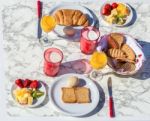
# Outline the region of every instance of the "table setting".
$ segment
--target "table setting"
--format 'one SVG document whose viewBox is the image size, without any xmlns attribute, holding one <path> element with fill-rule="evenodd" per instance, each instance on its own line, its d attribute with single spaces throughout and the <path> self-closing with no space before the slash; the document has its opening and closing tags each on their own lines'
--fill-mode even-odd
<svg viewBox="0 0 150 121">
<path fill-rule="evenodd" d="M 150 101 L 150 56 L 149 52 L 150 48 L 150 31 L 149 27 L 150 13 L 150 3 L 142 2 L 108 1 L 101 2 L 97 0 L 92 2 L 88 1 L 75 1 L 68 2 L 46 1 L 35 0 L 37 1 L 26 1 L 17 3 L 3 8 L 2 12 L 3 32 L 3 41 L 2 43 L 5 56 L 4 60 L 4 70 L 5 80 L 2 81 L 5 83 L 6 101 L 6 114 L 10 117 L 37 117 L 41 118 L 46 117 L 50 119 L 55 118 L 63 118 L 78 119 L 82 120 L 87 119 L 94 119 L 96 120 L 102 118 L 114 119 L 125 118 L 137 118 L 149 117 Z"/>
</svg>

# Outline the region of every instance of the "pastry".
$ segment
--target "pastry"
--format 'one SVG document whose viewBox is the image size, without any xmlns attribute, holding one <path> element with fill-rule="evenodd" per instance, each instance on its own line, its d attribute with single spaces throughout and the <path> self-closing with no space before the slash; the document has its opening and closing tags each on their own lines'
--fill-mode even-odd
<svg viewBox="0 0 150 121">
<path fill-rule="evenodd" d="M 135 60 L 135 54 L 131 47 L 126 44 L 123 44 L 122 48 L 120 49 L 127 55 L 127 59 L 131 60 Z"/>
<path fill-rule="evenodd" d="M 135 65 L 135 61 L 133 60 L 131 60 L 127 58 L 114 58 L 117 60 L 121 62 L 127 62 L 134 63 Z"/>
<path fill-rule="evenodd" d="M 117 48 L 115 49 L 119 48 L 118 42 L 117 44 L 116 42 L 109 34 L 107 38 L 108 46 L 110 48 Z"/>
<path fill-rule="evenodd" d="M 75 94 L 77 99 L 77 103 L 90 103 L 90 92 L 88 88 L 84 87 L 77 87 L 75 90 Z"/>
<path fill-rule="evenodd" d="M 111 33 L 110 35 L 113 40 L 117 43 L 119 48 L 121 48 L 122 44 L 123 44 L 125 39 L 123 35 L 119 33 Z"/>
<path fill-rule="evenodd" d="M 62 98 L 63 102 L 68 103 L 75 103 L 76 101 L 76 97 L 74 88 L 69 88 L 63 87 L 62 90 Z"/>
<path fill-rule="evenodd" d="M 125 54 L 122 50 L 118 49 L 109 49 L 108 51 L 108 55 L 113 58 L 125 58 L 127 56 Z"/>
<path fill-rule="evenodd" d="M 124 72 L 129 71 L 134 71 L 136 67 L 135 64 L 127 62 L 128 63 L 126 63 L 121 66 L 121 70 L 122 68 Z"/>
<path fill-rule="evenodd" d="M 54 15 L 55 19 L 57 24 L 67 26 L 88 26 L 89 24 L 89 22 L 88 17 L 79 10 L 67 9 L 59 9 L 61 10 L 57 10 Z"/>
</svg>

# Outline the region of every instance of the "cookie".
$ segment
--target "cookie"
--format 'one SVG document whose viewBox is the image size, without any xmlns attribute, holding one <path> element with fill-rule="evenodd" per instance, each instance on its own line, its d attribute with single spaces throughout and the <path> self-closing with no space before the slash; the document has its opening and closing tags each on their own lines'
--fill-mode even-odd
<svg viewBox="0 0 150 121">
<path fill-rule="evenodd" d="M 124 35 L 123 35 L 119 33 L 111 33 L 110 35 L 113 40 L 117 43 L 119 49 L 120 47 L 121 49 L 122 44 L 124 43 L 125 39 Z"/>
<path fill-rule="evenodd" d="M 126 44 L 123 44 L 122 48 L 120 49 L 126 54 L 127 58 L 127 59 L 131 60 L 135 60 L 135 56 L 136 57 L 134 52 L 130 46 Z"/>
<path fill-rule="evenodd" d="M 136 67 L 135 64 L 127 62 L 128 63 L 126 63 L 121 66 L 121 70 L 122 68 L 124 72 L 128 71 L 131 72 L 129 71 L 134 71 Z"/>
<path fill-rule="evenodd" d="M 135 65 L 135 61 L 133 60 L 131 60 L 127 58 L 114 58 L 117 60 L 121 62 L 127 62 L 134 63 Z"/>
<path fill-rule="evenodd" d="M 125 58 L 127 56 L 125 54 L 122 50 L 118 49 L 109 49 L 108 51 L 108 55 L 113 58 Z"/>
<path fill-rule="evenodd" d="M 115 49 L 119 48 L 118 42 L 117 44 L 116 41 L 109 35 L 108 34 L 107 40 L 108 44 L 108 48 L 117 48 Z"/>
</svg>

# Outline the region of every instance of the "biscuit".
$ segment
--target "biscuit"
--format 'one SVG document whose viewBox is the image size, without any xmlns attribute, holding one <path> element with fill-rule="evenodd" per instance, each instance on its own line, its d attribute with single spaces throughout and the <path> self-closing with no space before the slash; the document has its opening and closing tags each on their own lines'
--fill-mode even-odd
<svg viewBox="0 0 150 121">
<path fill-rule="evenodd" d="M 108 51 L 108 55 L 113 58 L 125 58 L 127 56 L 125 54 L 122 50 L 118 49 L 109 49 Z"/>
<path fill-rule="evenodd" d="M 127 62 L 128 63 L 126 63 L 121 66 L 121 70 L 122 68 L 124 72 L 129 71 L 134 71 L 136 67 L 135 64 Z"/>
<path fill-rule="evenodd" d="M 135 65 L 135 61 L 133 60 L 131 60 L 127 58 L 114 58 L 117 60 L 121 62 L 127 62 L 134 63 Z"/>
<path fill-rule="evenodd" d="M 118 33 L 111 33 L 110 35 L 113 40 L 117 43 L 119 48 L 121 48 L 121 47 L 124 42 L 125 38 L 122 34 Z"/>
<path fill-rule="evenodd" d="M 115 49 L 119 48 L 118 42 L 117 44 L 116 41 L 109 35 L 108 34 L 107 40 L 108 44 L 108 48 L 117 48 Z"/>
<path fill-rule="evenodd" d="M 123 44 L 122 48 L 120 49 L 127 55 L 127 59 L 131 60 L 135 60 L 135 54 L 131 47 L 126 44 Z"/>
</svg>

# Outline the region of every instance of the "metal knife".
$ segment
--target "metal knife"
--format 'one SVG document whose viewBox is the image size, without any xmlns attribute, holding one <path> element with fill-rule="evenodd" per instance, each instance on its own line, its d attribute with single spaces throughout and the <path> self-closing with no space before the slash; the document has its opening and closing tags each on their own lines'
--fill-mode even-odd
<svg viewBox="0 0 150 121">
<path fill-rule="evenodd" d="M 110 76 L 108 79 L 107 85 L 108 85 L 109 99 L 109 115 L 110 117 L 114 117 L 115 115 L 114 110 L 114 106 L 112 94 L 112 80 Z"/>
<path fill-rule="evenodd" d="M 40 24 L 42 13 L 42 2 L 38 0 L 37 3 L 37 11 L 38 19 L 38 23 L 37 34 L 37 38 L 40 39 L 42 34 L 42 30 Z"/>
</svg>

